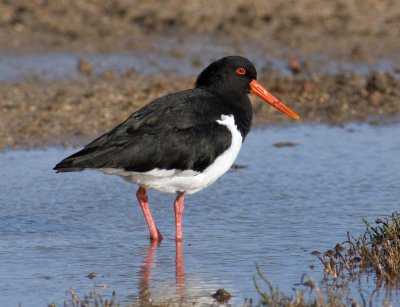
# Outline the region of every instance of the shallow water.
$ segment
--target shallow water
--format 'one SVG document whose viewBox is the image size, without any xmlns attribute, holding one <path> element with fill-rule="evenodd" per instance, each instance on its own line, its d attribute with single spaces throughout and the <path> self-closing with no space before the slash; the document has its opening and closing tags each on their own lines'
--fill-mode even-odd
<svg viewBox="0 0 400 307">
<path fill-rule="evenodd" d="M 79 71 L 76 65 L 81 58 L 93 64 L 94 73 L 98 74 L 111 69 L 117 73 L 124 73 L 132 69 L 140 73 L 152 74 L 156 73 L 188 75 L 197 75 L 201 69 L 210 62 L 224 56 L 235 54 L 248 56 L 257 67 L 266 68 L 270 71 L 279 71 L 289 75 L 288 60 L 293 57 L 290 50 L 267 50 L 260 46 L 248 43 L 244 46 L 238 45 L 233 42 L 226 41 L 222 44 L 216 44 L 212 36 L 197 36 L 183 40 L 156 39 L 152 48 L 143 50 L 139 49 L 129 52 L 96 54 L 80 52 L 49 52 L 12 54 L 4 52 L 0 52 L 0 81 L 18 81 L 34 77 L 47 80 L 79 77 Z M 318 55 L 303 55 L 295 53 L 300 61 L 308 61 L 312 66 L 313 73 L 328 73 L 335 74 L 345 71 L 366 74 L 372 71 L 387 71 L 396 76 L 400 76 L 395 62 L 384 59 L 377 60 L 371 63 L 333 59 Z"/>
<path fill-rule="evenodd" d="M 384 217 L 399 209 L 400 139 L 400 125 L 384 126 L 350 125 L 345 128 L 322 126 L 299 125 L 288 127 L 272 127 L 254 130 L 247 138 L 237 163 L 246 167 L 233 170 L 208 189 L 187 197 L 184 218 L 184 240 L 182 249 L 176 248 L 174 239 L 173 196 L 154 192 L 149 193 L 154 217 L 165 239 L 158 248 L 149 244 L 147 227 L 135 197 L 136 187 L 119 178 L 94 172 L 56 174 L 51 170 L 55 163 L 75 150 L 52 148 L 46 150 L 8 151 L 0 153 L 0 168 L 3 174 L 0 179 L 0 292 L 4 306 L 17 306 L 19 301 L 25 306 L 44 306 L 47 302 L 63 303 L 66 289 L 73 287 L 81 297 L 94 286 L 99 287 L 106 283 L 116 290 L 120 301 L 129 302 L 145 298 L 211 302 L 210 295 L 222 286 L 234 295 L 232 302 L 237 305 L 246 297 L 258 298 L 252 280 L 257 262 L 273 284 L 289 293 L 305 271 L 317 281 L 322 279 L 322 265 L 310 252 L 314 250 L 325 251 L 346 238 L 346 230 L 358 235 L 364 228 L 362 217 L 372 221 L 378 217 Z M 278 148 L 272 145 L 280 141 L 294 142 L 298 146 Z M 364 282 L 363 288 L 372 293 L 374 284 L 372 277 L 369 284 Z M 85 276 L 91 271 L 98 275 L 91 280 Z M 393 301 L 399 303 L 400 297 L 395 295 Z M 354 286 L 354 297 L 360 298 Z M 310 263 L 316 265 L 313 270 L 309 268 Z"/>
</svg>

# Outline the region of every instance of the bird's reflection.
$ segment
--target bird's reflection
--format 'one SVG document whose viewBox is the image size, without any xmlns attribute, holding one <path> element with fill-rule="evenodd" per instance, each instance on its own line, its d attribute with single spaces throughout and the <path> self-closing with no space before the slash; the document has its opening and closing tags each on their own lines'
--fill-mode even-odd
<svg viewBox="0 0 400 307">
<path fill-rule="evenodd" d="M 151 274 L 154 263 L 156 252 L 160 244 L 158 241 L 152 240 L 148 248 L 145 256 L 143 265 L 139 273 L 139 294 L 140 304 L 144 306 L 148 305 L 152 300 L 150 288 L 149 286 L 151 278 Z M 176 277 L 176 298 L 179 302 L 183 302 L 185 295 L 185 279 L 184 264 L 183 249 L 183 245 L 182 241 L 176 241 L 176 255 L 175 259 Z"/>
<path fill-rule="evenodd" d="M 182 301 L 185 295 L 185 279 L 184 264 L 183 249 L 183 245 L 182 241 L 176 241 L 176 283 L 179 300 Z"/>
<path fill-rule="evenodd" d="M 149 283 L 151 272 L 151 270 L 153 266 L 155 254 L 156 251 L 158 246 L 159 246 L 159 242 L 155 240 L 151 240 L 144 259 L 144 263 L 139 273 L 140 276 L 139 281 L 139 297 L 141 302 L 149 302 L 150 300 Z"/>
</svg>

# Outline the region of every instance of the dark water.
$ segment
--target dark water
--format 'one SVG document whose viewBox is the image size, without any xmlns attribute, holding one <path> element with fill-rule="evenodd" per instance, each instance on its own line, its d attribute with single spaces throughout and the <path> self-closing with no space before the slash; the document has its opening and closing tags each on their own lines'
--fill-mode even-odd
<svg viewBox="0 0 400 307">
<path fill-rule="evenodd" d="M 363 125 L 353 125 L 345 128 L 301 125 L 289 127 L 277 127 L 254 130 L 247 139 L 237 162 L 245 167 L 230 172 L 208 189 L 186 197 L 183 246 L 176 249 L 174 238 L 173 196 L 154 192 L 149 195 L 154 218 L 165 238 L 159 247 L 149 244 L 147 227 L 135 197 L 136 187 L 119 178 L 94 172 L 55 174 L 51 168 L 57 161 L 74 151 L 59 148 L 25 151 L 7 151 L 0 154 L 0 282 L 1 304 L 5 306 L 16 306 L 20 302 L 27 306 L 44 306 L 50 302 L 63 303 L 66 289 L 73 287 L 81 297 L 94 286 L 99 287 L 106 283 L 116 290 L 121 302 L 137 301 L 144 296 L 157 300 L 212 302 L 210 295 L 222 286 L 234 295 L 232 302 L 239 305 L 245 297 L 258 298 L 252 280 L 257 262 L 273 284 L 288 293 L 305 271 L 317 281 L 322 279 L 322 266 L 310 251 L 331 249 L 338 241 L 343 241 L 348 230 L 358 235 L 364 228 L 362 217 L 371 220 L 386 216 L 399 209 L 400 157 L 400 125 L 375 127 Z M 295 142 L 298 146 L 278 148 L 272 145 L 280 141 Z M 361 287 L 372 293 L 374 284 L 372 277 L 369 282 L 364 282 Z M 93 270 L 98 276 L 91 280 L 85 276 Z M 354 297 L 359 298 L 357 287 L 353 286 Z M 400 297 L 395 295 L 393 301 L 399 303 Z M 309 268 L 310 263 L 316 265 L 313 270 Z M 111 289 L 104 293 L 110 295 Z"/>
</svg>

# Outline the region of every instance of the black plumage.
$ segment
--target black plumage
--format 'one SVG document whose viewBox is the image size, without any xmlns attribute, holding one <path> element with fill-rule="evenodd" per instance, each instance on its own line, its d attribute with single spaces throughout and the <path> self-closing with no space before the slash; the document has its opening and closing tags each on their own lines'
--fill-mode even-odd
<svg viewBox="0 0 400 307">
<path fill-rule="evenodd" d="M 83 149 L 58 163 L 54 169 L 61 172 L 97 169 L 108 174 L 116 174 L 131 182 L 140 185 L 136 195 L 147 222 L 151 240 L 162 241 L 162 234 L 157 228 L 150 212 L 147 189 L 151 188 L 159 191 L 177 194 L 174 204 L 175 222 L 175 237 L 177 241 L 182 241 L 182 220 L 184 208 L 184 195 L 197 192 L 212 184 L 230 168 L 239 153 L 243 141 L 250 130 L 252 117 L 252 107 L 247 94 L 254 93 L 279 110 L 295 119 L 300 117 L 266 90 L 256 79 L 256 71 L 252 63 L 243 57 L 234 56 L 223 58 L 212 63 L 200 73 L 194 88 L 161 97 L 151 102 L 133 114 L 125 121 L 87 145 Z"/>
<path fill-rule="evenodd" d="M 66 158 L 56 165 L 54 169 L 58 171 L 78 171 L 86 169 L 116 168 L 137 172 L 146 172 L 156 168 L 163 169 L 193 170 L 201 172 L 211 164 L 216 158 L 230 147 L 232 134 L 226 127 L 218 123 L 222 115 L 233 115 L 237 126 L 244 139 L 250 129 L 252 116 L 252 109 L 250 101 L 247 95 L 249 91 L 249 82 L 257 77 L 254 66 L 247 60 L 241 57 L 226 57 L 209 65 L 198 77 L 195 88 L 168 95 L 158 98 L 131 115 L 127 120 L 87 145 L 80 151 Z M 238 66 L 244 68 L 247 72 L 247 76 L 240 76 L 233 72 Z"/>
</svg>

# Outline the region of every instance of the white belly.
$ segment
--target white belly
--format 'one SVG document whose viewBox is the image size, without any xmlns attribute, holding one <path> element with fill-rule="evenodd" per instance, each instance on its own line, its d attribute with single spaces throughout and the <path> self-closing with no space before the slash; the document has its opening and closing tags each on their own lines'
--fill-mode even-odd
<svg viewBox="0 0 400 307">
<path fill-rule="evenodd" d="M 200 191 L 213 183 L 222 175 L 229 170 L 239 153 L 243 139 L 235 123 L 233 115 L 222 115 L 218 123 L 227 127 L 232 135 L 232 140 L 231 145 L 228 149 L 215 159 L 213 163 L 201 172 L 190 170 L 180 171 L 182 170 L 175 170 L 155 169 L 148 172 L 134 172 L 126 171 L 121 169 L 107 168 L 99 169 L 106 174 L 116 174 L 131 182 L 135 183 L 143 187 L 169 193 L 184 192 L 191 194 Z"/>
</svg>

